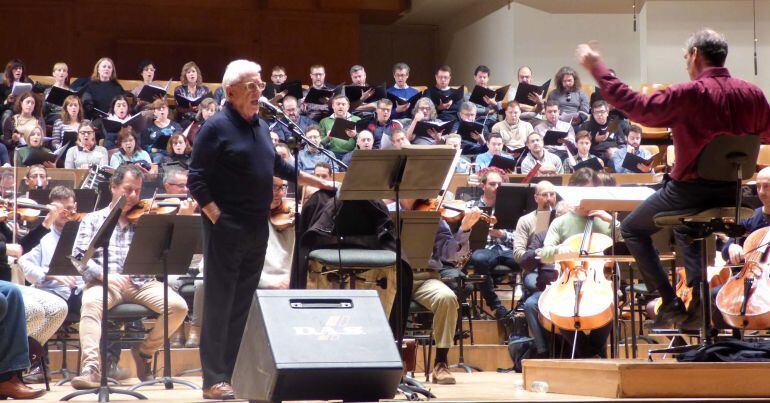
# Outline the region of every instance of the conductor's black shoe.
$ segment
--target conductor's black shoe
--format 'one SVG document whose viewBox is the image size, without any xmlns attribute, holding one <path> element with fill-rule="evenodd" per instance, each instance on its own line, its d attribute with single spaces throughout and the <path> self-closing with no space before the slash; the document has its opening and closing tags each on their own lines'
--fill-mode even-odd
<svg viewBox="0 0 770 403">
<path fill-rule="evenodd" d="M 657 329 L 660 328 L 666 328 L 684 321 L 688 317 L 686 310 L 682 301 L 678 297 L 667 303 L 664 302 L 659 309 L 657 314 L 654 319 L 652 327 Z"/>
<path fill-rule="evenodd" d="M 687 314 L 687 318 L 682 321 L 679 325 L 679 329 L 684 330 L 690 331 L 694 330 L 696 331 L 702 328 L 704 319 L 703 314 L 703 308 L 697 290 L 696 290 L 690 303 L 688 307 Z"/>
</svg>

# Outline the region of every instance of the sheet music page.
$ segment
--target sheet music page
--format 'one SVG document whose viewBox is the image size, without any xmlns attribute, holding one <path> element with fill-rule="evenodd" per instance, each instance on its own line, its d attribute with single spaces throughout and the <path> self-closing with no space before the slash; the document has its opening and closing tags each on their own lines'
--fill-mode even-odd
<svg viewBox="0 0 770 403">
<path fill-rule="evenodd" d="M 653 189 L 644 186 L 636 187 L 588 187 L 566 186 L 555 186 L 556 191 L 570 206 L 578 206 L 584 200 L 613 200 L 636 201 L 644 201 L 655 192 Z"/>
</svg>

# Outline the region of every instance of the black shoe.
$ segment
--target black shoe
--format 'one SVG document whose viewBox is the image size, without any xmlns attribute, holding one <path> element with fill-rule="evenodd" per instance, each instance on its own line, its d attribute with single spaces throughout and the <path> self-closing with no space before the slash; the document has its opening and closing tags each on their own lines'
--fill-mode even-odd
<svg viewBox="0 0 770 403">
<path fill-rule="evenodd" d="M 495 310 L 495 317 L 497 320 L 501 320 L 506 318 L 511 312 L 511 311 L 506 308 L 502 306 L 498 306 Z"/>
<path fill-rule="evenodd" d="M 703 307 L 698 294 L 697 289 L 690 303 L 687 312 L 687 317 L 680 323 L 679 327 L 681 330 L 694 331 L 700 330 L 702 328 L 704 319 L 703 314 Z"/>
<path fill-rule="evenodd" d="M 653 322 L 652 327 L 656 329 L 670 327 L 683 321 L 687 318 L 687 313 L 682 301 L 678 297 L 673 300 L 662 304 Z"/>
</svg>

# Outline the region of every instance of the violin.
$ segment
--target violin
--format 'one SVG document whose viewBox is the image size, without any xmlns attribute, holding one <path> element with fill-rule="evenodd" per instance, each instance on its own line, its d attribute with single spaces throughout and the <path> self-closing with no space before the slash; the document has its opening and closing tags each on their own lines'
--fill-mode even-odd
<svg viewBox="0 0 770 403">
<path fill-rule="evenodd" d="M 614 312 L 612 283 L 604 277 L 605 260 L 583 260 L 579 258 L 559 261 L 561 271 L 557 279 L 547 287 L 538 300 L 541 322 L 547 329 L 552 325 L 565 330 L 594 330 L 604 326 L 612 320 Z M 592 232 L 594 219 L 589 216 L 583 234 L 572 235 L 564 241 L 561 248 L 576 252 L 583 256 L 590 255 L 602 255 L 603 251 L 612 246 L 613 241 L 609 236 Z"/>
<path fill-rule="evenodd" d="M 270 210 L 270 221 L 276 230 L 283 231 L 293 227 L 295 223 L 296 209 L 295 201 L 292 199 L 283 199 L 280 205 Z"/>
<path fill-rule="evenodd" d="M 461 221 L 464 216 L 464 214 L 468 209 L 464 201 L 458 200 L 453 200 L 449 201 L 443 200 L 443 202 L 437 199 L 423 199 L 415 201 L 414 210 L 417 211 L 438 211 L 444 220 L 452 223 Z M 482 212 L 480 219 L 492 225 L 497 224 L 497 218 Z"/>
<path fill-rule="evenodd" d="M 178 212 L 182 201 L 178 199 L 168 199 L 162 202 L 158 202 L 153 199 L 142 199 L 130 210 L 126 214 L 127 219 L 131 222 L 135 222 L 139 220 L 140 217 L 146 214 L 155 214 L 172 215 Z"/>
<path fill-rule="evenodd" d="M 47 205 L 39 204 L 30 199 L 24 198 L 17 198 L 15 202 L 9 199 L 0 199 L 0 211 L 4 212 L 6 216 L 13 213 L 14 205 L 16 208 L 16 213 L 22 221 L 36 221 L 40 216 L 41 212 L 49 213 L 50 209 Z M 85 213 L 79 213 L 70 211 L 66 211 L 69 220 L 74 221 L 80 221 L 85 215 Z"/>
<path fill-rule="evenodd" d="M 729 278 L 716 296 L 716 305 L 727 323 L 734 327 L 743 329 L 760 330 L 770 328 L 770 261 L 770 249 L 767 244 L 770 240 L 770 227 L 765 227 L 750 234 L 745 241 L 743 246 L 746 251 L 745 263 L 739 273 Z"/>
</svg>

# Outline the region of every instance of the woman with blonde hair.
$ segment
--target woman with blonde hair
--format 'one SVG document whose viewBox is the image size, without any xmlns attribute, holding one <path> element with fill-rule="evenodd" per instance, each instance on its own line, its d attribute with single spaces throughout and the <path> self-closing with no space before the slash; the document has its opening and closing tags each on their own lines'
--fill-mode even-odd
<svg viewBox="0 0 770 403">
<path fill-rule="evenodd" d="M 114 62 L 109 57 L 103 57 L 96 62 L 90 80 L 86 86 L 83 95 L 83 104 L 85 111 L 85 115 L 91 119 L 95 119 L 103 115 L 97 109 L 106 113 L 112 101 L 116 96 L 125 94 L 124 90 L 117 80 L 117 76 Z"/>
<path fill-rule="evenodd" d="M 212 96 L 207 86 L 202 85 L 203 80 L 201 71 L 195 62 L 190 61 L 184 64 L 181 71 L 180 79 L 181 85 L 175 89 L 174 95 L 177 100 L 177 114 L 176 119 L 184 128 L 192 122 L 198 110 L 198 105 L 203 98 Z"/>
<path fill-rule="evenodd" d="M 22 133 L 25 142 L 28 146 L 18 148 L 14 154 L 14 166 L 28 166 L 38 164 L 38 161 L 26 161 L 27 157 L 36 149 L 41 149 L 50 153 L 51 150 L 43 146 L 44 129 L 39 126 L 35 126 L 30 130 Z M 42 165 L 47 168 L 55 168 L 55 163 L 50 161 L 44 161 Z"/>
<path fill-rule="evenodd" d="M 70 88 L 68 81 L 68 67 L 66 63 L 62 62 L 58 62 L 54 64 L 52 71 L 52 75 L 54 82 L 52 86 L 45 89 L 43 97 L 46 100 L 43 105 L 43 114 L 46 124 L 53 125 L 60 116 L 63 106 L 54 104 L 47 101 L 53 87 L 56 87 L 69 90 Z"/>
</svg>

